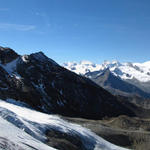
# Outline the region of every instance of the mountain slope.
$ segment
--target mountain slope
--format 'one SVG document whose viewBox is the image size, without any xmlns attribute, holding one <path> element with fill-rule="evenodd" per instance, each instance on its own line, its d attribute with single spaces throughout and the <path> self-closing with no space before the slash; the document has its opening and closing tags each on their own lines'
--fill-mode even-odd
<svg viewBox="0 0 150 150">
<path fill-rule="evenodd" d="M 123 114 L 132 116 L 135 114 L 120 103 L 116 98 L 99 86 L 90 80 L 84 77 L 78 75 L 60 66 L 55 62 L 47 57 L 41 52 L 28 55 L 21 56 L 17 54 L 12 50 L 7 48 L 0 48 L 0 55 L 4 53 L 5 54 L 1 61 L 0 66 L 0 99 L 6 100 L 10 98 L 15 100 L 19 100 L 28 104 L 34 109 L 49 113 L 55 113 L 73 116 L 78 116 L 90 118 L 101 118 L 107 116 L 117 116 Z M 16 57 L 9 58 L 10 55 Z"/>
<path fill-rule="evenodd" d="M 147 98 L 150 97 L 150 94 L 143 91 L 139 88 L 123 80 L 119 77 L 115 76 L 109 69 L 106 69 L 97 76 L 96 74 L 96 77 L 95 76 L 96 73 L 97 75 L 97 72 L 90 72 L 85 74 L 85 76 L 90 76 L 93 81 L 102 87 L 109 91 L 115 95 L 133 96 L 138 96 Z"/>
</svg>

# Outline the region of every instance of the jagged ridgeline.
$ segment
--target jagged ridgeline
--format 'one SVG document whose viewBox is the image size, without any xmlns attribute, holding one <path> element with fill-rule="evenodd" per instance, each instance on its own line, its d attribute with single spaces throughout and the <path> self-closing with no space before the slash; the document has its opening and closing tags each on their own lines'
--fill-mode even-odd
<svg viewBox="0 0 150 150">
<path fill-rule="evenodd" d="M 4 100 L 12 99 L 24 102 L 28 104 L 33 108 L 40 111 L 50 113 L 56 113 L 64 115 L 75 116 L 80 116 L 82 117 L 99 119 L 103 117 L 110 116 L 117 116 L 123 114 L 131 116 L 135 114 L 123 105 L 113 96 L 108 92 L 90 80 L 84 77 L 78 75 L 64 68 L 59 65 L 54 61 L 46 56 L 41 52 L 36 53 L 29 55 L 18 55 L 13 49 L 0 47 L 0 98 Z"/>
</svg>

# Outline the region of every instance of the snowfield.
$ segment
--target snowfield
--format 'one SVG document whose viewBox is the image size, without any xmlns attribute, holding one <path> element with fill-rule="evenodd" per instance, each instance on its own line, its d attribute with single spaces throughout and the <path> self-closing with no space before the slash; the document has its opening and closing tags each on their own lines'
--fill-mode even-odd
<svg viewBox="0 0 150 150">
<path fill-rule="evenodd" d="M 46 144 L 46 139 L 45 132 L 48 130 L 53 130 L 72 135 L 77 135 L 81 138 L 84 145 L 87 150 L 127 150 L 127 149 L 116 146 L 106 141 L 92 132 L 88 129 L 82 127 L 82 126 L 70 123 L 61 119 L 61 118 L 55 115 L 50 115 L 38 112 L 34 110 L 25 107 L 21 104 L 12 100 L 12 104 L 10 99 L 9 102 L 8 102 L 0 100 L 0 150 L 50 150 L 54 150 L 55 149 L 47 145 Z"/>
</svg>

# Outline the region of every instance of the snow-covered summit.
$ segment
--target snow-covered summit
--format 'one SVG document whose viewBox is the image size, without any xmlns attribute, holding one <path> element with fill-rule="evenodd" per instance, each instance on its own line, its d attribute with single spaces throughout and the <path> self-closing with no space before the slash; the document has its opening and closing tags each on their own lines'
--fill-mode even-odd
<svg viewBox="0 0 150 150">
<path fill-rule="evenodd" d="M 82 75 L 88 72 L 92 72 L 95 71 L 100 70 L 102 66 L 97 64 L 95 64 L 89 61 L 85 61 L 85 60 L 78 63 L 74 62 L 72 62 L 64 63 L 63 66 L 69 70 L 70 70 L 78 74 L 82 74 Z"/>
<path fill-rule="evenodd" d="M 150 61 L 149 61 L 142 63 L 133 63 L 129 62 L 125 63 L 121 63 L 117 61 L 111 61 L 113 62 L 107 61 L 105 61 L 101 64 L 95 64 L 91 62 L 87 61 L 85 62 L 87 63 L 82 63 L 82 60 L 80 63 L 76 63 L 76 62 L 71 63 L 71 62 L 63 64 L 64 67 L 78 74 L 82 74 L 83 75 L 89 72 L 100 71 L 104 71 L 102 70 L 109 69 L 114 75 L 118 76 L 123 79 L 132 79 L 134 78 L 140 81 L 141 82 L 146 82 L 150 81 Z"/>
</svg>

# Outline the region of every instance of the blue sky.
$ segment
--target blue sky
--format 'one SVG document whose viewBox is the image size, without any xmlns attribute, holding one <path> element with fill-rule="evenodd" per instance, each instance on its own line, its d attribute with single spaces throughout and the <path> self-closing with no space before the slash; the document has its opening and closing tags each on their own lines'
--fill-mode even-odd
<svg viewBox="0 0 150 150">
<path fill-rule="evenodd" d="M 131 62 L 142 62 L 150 60 L 150 0 L 0 0 L 0 46 L 10 47 L 16 50 L 20 54 L 28 54 L 33 52 L 42 51 L 49 57 L 60 63 L 71 61 L 89 60 L 96 63 L 100 63 L 106 60 L 118 60 L 122 62 L 130 61 Z"/>
</svg>

